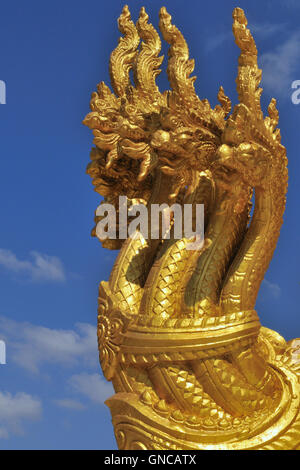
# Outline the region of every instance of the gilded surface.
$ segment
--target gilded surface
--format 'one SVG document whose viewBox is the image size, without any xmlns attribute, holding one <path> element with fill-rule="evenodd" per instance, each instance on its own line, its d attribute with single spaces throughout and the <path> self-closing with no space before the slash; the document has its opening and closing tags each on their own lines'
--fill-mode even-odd
<svg viewBox="0 0 300 470">
<path fill-rule="evenodd" d="M 231 103 L 221 86 L 218 96 L 219 104 L 213 110 L 207 100 L 198 98 L 194 88 L 194 61 L 189 58 L 188 47 L 181 33 L 173 24 L 165 8 L 160 9 L 159 26 L 163 38 L 169 45 L 167 72 L 171 90 L 160 93 L 155 81 L 163 58 L 160 54 L 161 42 L 143 7 L 136 25 L 132 22 L 128 8 L 124 8 L 119 20 L 119 28 L 123 36 L 110 58 L 110 74 L 113 93 L 102 81 L 92 95 L 91 110 L 83 122 L 93 130 L 94 142 L 88 171 L 97 192 L 118 209 L 118 195 L 126 195 L 131 203 L 138 202 L 149 206 L 154 203 L 205 204 L 205 243 L 202 250 L 186 250 L 187 239 L 152 240 L 139 237 L 122 240 L 103 240 L 103 246 L 120 251 L 109 280 L 100 284 L 98 326 L 100 361 L 105 377 L 113 383 L 116 394 L 108 400 L 119 449 L 295 449 L 300 446 L 300 340 L 286 342 L 279 334 L 261 326 L 255 308 L 257 293 L 277 244 L 284 211 L 288 177 L 286 153 L 281 141 L 275 100 L 271 100 L 266 118 L 261 110 L 259 85 L 262 72 L 257 65 L 257 50 L 243 11 L 237 7 L 233 13 L 233 33 L 240 52 L 236 82 L 239 101 L 231 113 Z M 249 218 L 253 193 L 255 197 L 254 212 Z"/>
</svg>

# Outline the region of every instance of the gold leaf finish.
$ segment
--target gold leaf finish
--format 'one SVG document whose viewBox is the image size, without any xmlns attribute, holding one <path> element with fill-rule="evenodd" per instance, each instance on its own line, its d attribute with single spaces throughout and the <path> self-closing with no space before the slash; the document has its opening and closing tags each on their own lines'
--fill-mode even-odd
<svg viewBox="0 0 300 470">
<path fill-rule="evenodd" d="M 118 21 L 122 36 L 110 59 L 111 82 L 114 93 L 102 82 L 92 96 L 91 111 L 83 122 L 94 131 L 94 145 L 87 171 L 97 192 L 119 212 L 119 195 L 127 196 L 129 205 L 137 202 L 149 208 L 153 204 L 205 204 L 205 243 L 201 250 L 187 251 L 187 238 L 176 239 L 172 230 L 169 239 L 145 239 L 141 236 L 119 240 L 101 240 L 105 248 L 120 250 L 109 280 L 100 284 L 99 296 L 98 333 L 100 360 L 105 377 L 113 383 L 116 394 L 106 402 L 110 408 L 119 449 L 300 449 L 300 339 L 287 342 L 277 333 L 261 326 L 255 308 L 256 298 L 277 243 L 284 213 L 288 177 L 286 152 L 281 143 L 276 102 L 272 99 L 265 118 L 260 105 L 260 71 L 257 64 L 257 50 L 242 9 L 235 8 L 233 14 L 233 33 L 240 52 L 236 82 L 239 101 L 231 113 L 231 103 L 221 86 L 218 95 L 219 104 L 213 109 L 207 100 L 198 98 L 194 86 L 194 64 L 182 33 L 173 24 L 165 8 L 159 12 L 159 25 L 163 38 L 169 45 L 167 72 L 171 89 L 161 94 L 155 80 L 163 60 L 160 54 L 161 40 L 143 7 L 135 26 L 126 5 Z M 253 192 L 255 194 L 254 213 L 250 216 Z"/>
</svg>

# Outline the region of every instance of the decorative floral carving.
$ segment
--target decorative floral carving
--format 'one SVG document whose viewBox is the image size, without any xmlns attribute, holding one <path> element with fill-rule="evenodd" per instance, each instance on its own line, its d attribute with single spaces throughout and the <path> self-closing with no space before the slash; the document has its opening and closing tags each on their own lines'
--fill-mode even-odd
<svg viewBox="0 0 300 470">
<path fill-rule="evenodd" d="M 111 380 L 113 378 L 118 362 L 118 356 L 123 339 L 123 335 L 126 331 L 130 322 L 130 318 L 126 314 L 115 307 L 116 303 L 113 298 L 113 294 L 109 290 L 105 282 L 101 282 L 99 290 L 98 325 L 98 332 L 97 330 L 98 340 L 100 361 L 103 372 L 107 380 Z"/>
<path fill-rule="evenodd" d="M 283 364 L 296 372 L 299 377 L 300 375 L 300 339 L 292 339 L 294 340 L 290 340 L 287 344 L 287 347 L 284 354 L 281 358 L 281 360 Z"/>
</svg>

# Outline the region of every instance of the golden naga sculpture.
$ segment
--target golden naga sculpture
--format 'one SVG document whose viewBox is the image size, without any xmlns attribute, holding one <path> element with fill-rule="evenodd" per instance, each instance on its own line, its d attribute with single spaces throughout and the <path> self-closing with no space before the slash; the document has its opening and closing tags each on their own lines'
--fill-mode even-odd
<svg viewBox="0 0 300 470">
<path fill-rule="evenodd" d="M 165 8 L 161 8 L 159 26 L 164 40 L 170 44 L 167 71 L 171 90 L 160 93 L 155 81 L 163 59 L 160 55 L 161 42 L 143 7 L 136 25 L 132 21 L 126 5 L 119 19 L 119 28 L 123 36 L 110 58 L 110 73 L 113 93 L 102 81 L 91 98 L 91 111 L 83 122 L 93 130 L 95 147 L 87 171 L 92 178 L 95 190 L 118 209 L 118 195 L 126 195 L 130 203 L 140 202 L 148 207 L 153 203 L 205 204 L 205 243 L 201 250 L 186 250 L 187 238 L 176 239 L 172 233 L 169 239 L 152 240 L 139 237 L 103 241 L 103 247 L 120 250 L 109 280 L 100 284 L 98 326 L 100 361 L 105 377 L 112 381 L 116 394 L 108 400 L 119 449 L 300 449 L 300 340 L 286 341 L 277 333 L 261 326 L 255 308 L 257 294 L 277 243 L 284 211 L 288 177 L 286 153 L 281 141 L 275 99 L 271 100 L 266 118 L 261 111 L 259 82 L 262 76 L 257 64 L 257 50 L 243 11 L 237 7 L 233 13 L 233 33 L 240 50 L 236 83 L 239 101 L 230 116 L 231 103 L 221 87 L 218 96 L 219 104 L 213 110 L 208 101 L 197 96 L 191 75 L 194 65 L 182 34 L 173 24 Z M 250 218 L 253 191 L 255 195 L 254 212 Z M 130 79 L 130 69 L 133 73 L 134 86 Z"/>
</svg>

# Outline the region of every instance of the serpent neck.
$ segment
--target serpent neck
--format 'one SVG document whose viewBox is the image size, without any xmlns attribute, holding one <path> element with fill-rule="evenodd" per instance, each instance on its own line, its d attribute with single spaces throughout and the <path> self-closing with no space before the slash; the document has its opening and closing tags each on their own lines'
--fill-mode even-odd
<svg viewBox="0 0 300 470">
<path fill-rule="evenodd" d="M 178 317 L 180 314 L 180 287 L 189 262 L 193 257 L 195 252 L 187 249 L 187 245 L 192 242 L 188 238 L 174 239 L 171 235 L 171 239 L 165 241 L 150 271 L 145 287 L 141 303 L 140 312 L 140 322 L 152 317 L 157 325 L 171 317 Z M 206 219 L 211 208 L 212 192 L 211 183 L 205 178 L 203 178 L 197 189 L 186 201 L 186 203 L 193 204 L 203 204 Z"/>
<path fill-rule="evenodd" d="M 205 236 L 207 246 L 203 253 L 198 254 L 196 253 L 189 264 L 183 283 L 183 300 L 182 311 L 186 314 L 195 316 L 204 314 L 210 316 L 218 315 L 218 305 L 221 285 L 232 256 L 237 249 L 245 232 L 248 216 L 248 205 L 246 204 L 244 209 L 240 214 L 235 213 L 233 201 L 228 197 L 228 193 L 221 188 L 217 188 L 215 206 L 206 231 Z"/>
<path fill-rule="evenodd" d="M 141 235 L 135 238 L 127 238 L 122 246 L 115 262 L 110 276 L 109 283 L 110 290 L 116 297 L 119 303 L 119 307 L 123 310 L 133 315 L 138 314 L 140 303 L 143 293 L 143 289 L 156 252 L 160 242 L 159 240 L 144 239 Z M 160 204 L 168 201 L 169 194 L 167 181 L 168 177 L 158 172 L 154 185 L 152 195 L 148 203 L 148 208 L 154 203 Z"/>
<path fill-rule="evenodd" d="M 222 290 L 220 303 L 224 313 L 228 313 L 246 310 L 250 310 L 255 307 L 256 299 L 260 285 L 265 275 L 277 244 L 282 223 L 282 218 L 285 206 L 285 187 L 276 186 L 271 178 L 269 183 L 262 187 L 255 188 L 255 207 L 252 220 L 249 228 L 245 236 L 239 251 L 232 264 L 229 270 Z"/>
</svg>

